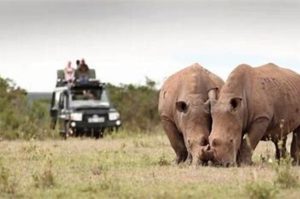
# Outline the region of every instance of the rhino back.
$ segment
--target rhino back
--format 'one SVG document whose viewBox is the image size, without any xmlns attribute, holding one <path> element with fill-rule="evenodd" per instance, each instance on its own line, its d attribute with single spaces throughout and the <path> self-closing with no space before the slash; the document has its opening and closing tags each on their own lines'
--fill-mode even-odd
<svg viewBox="0 0 300 199">
<path fill-rule="evenodd" d="M 268 64 L 257 68 L 257 71 L 258 81 L 256 82 L 256 86 L 265 96 L 266 103 L 272 104 L 271 108 L 273 109 L 273 127 L 278 126 L 278 124 L 283 122 L 292 130 L 296 128 L 300 125 L 299 113 L 300 105 L 300 75 L 288 69 L 282 68 L 277 66 L 273 64 Z"/>
</svg>

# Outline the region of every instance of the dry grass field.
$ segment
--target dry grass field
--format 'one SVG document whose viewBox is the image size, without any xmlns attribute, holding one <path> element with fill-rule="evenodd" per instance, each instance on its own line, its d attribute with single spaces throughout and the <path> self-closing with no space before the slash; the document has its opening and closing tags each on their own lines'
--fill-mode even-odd
<svg viewBox="0 0 300 199">
<path fill-rule="evenodd" d="M 111 135 L 98 140 L 86 138 L 72 138 L 67 140 L 23 141 L 0 141 L 0 198 L 299 198 L 300 190 L 298 183 L 300 172 L 300 167 L 291 167 L 283 162 L 280 166 L 276 163 L 267 160 L 269 155 L 273 158 L 274 148 L 272 144 L 264 142 L 260 143 L 254 155 L 255 166 L 225 168 L 206 166 L 174 165 L 174 154 L 165 135 L 161 133 L 150 135 L 134 135 L 128 136 L 124 131 L 118 134 Z M 262 157 L 268 161 L 263 162 Z"/>
</svg>

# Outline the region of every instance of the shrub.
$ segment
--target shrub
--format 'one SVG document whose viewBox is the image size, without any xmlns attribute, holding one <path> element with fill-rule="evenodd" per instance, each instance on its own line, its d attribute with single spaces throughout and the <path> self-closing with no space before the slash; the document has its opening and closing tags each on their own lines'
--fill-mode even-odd
<svg viewBox="0 0 300 199">
<path fill-rule="evenodd" d="M 278 192 L 276 189 L 276 188 L 272 183 L 264 182 L 257 182 L 253 181 L 253 182 L 248 183 L 245 188 L 245 191 L 247 195 L 248 195 L 250 199 L 270 199 L 275 197 Z"/>
<path fill-rule="evenodd" d="M 12 179 L 9 169 L 6 168 L 0 160 L 0 194 L 1 192 L 3 193 L 14 194 L 16 191 L 16 186 L 17 186 L 16 182 Z"/>
<path fill-rule="evenodd" d="M 11 80 L 0 78 L 0 138 L 9 139 L 29 139 L 34 138 L 43 139 L 44 137 L 48 137 L 52 135 L 52 132 L 49 127 L 49 120 L 48 111 L 49 103 L 44 101 L 37 101 L 29 102 L 27 98 L 27 94 L 25 90 L 15 86 L 15 84 Z"/>
<path fill-rule="evenodd" d="M 284 158 L 286 159 L 281 159 L 279 163 L 274 166 L 275 168 L 276 176 L 274 182 L 277 185 L 281 188 L 287 189 L 289 188 L 293 188 L 299 186 L 298 180 L 299 182 L 299 178 L 292 170 L 292 162 L 291 158 Z"/>
<path fill-rule="evenodd" d="M 50 121 L 49 110 L 50 100 L 39 100 L 29 101 L 26 91 L 18 87 L 16 87 L 13 81 L 6 79 L 0 78 L 0 139 L 43 139 L 49 137 L 59 137 L 58 133 L 50 129 Z M 147 78 L 145 85 L 125 85 L 115 86 L 111 84 L 106 85 L 110 95 L 111 101 L 120 112 L 124 130 L 130 134 L 134 134 L 137 132 L 155 132 L 159 126 L 159 117 L 157 112 L 158 96 L 158 91 L 155 82 Z"/>
<path fill-rule="evenodd" d="M 169 162 L 164 154 L 163 155 L 159 157 L 158 165 L 161 166 L 167 166 L 171 165 L 170 160 Z"/>
<path fill-rule="evenodd" d="M 155 82 L 147 78 L 145 86 L 138 86 L 130 84 L 126 85 L 115 86 L 111 84 L 107 85 L 111 100 L 114 105 L 120 112 L 123 123 L 123 127 L 128 130 L 136 132 L 141 131 L 145 132 L 150 132 L 154 131 L 157 127 L 159 123 L 159 117 L 157 112 L 158 96 L 158 90 L 154 87 L 156 86 Z"/>
</svg>

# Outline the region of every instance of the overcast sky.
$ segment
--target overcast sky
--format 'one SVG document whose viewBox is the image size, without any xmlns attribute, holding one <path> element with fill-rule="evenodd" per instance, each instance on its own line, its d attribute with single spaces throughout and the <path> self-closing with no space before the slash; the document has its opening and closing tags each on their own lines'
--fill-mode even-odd
<svg viewBox="0 0 300 199">
<path fill-rule="evenodd" d="M 84 58 L 89 66 L 97 70 L 97 76 L 103 81 L 115 84 L 124 83 L 143 84 L 146 76 L 161 83 L 171 74 L 193 63 L 197 62 L 208 69 L 225 79 L 232 70 L 240 63 L 246 63 L 256 66 L 271 62 L 290 68 L 300 73 L 300 1 L 294 0 L 225 0 L 174 1 L 168 0 L 131 1 L 109 0 L 105 1 L 87 0 L 56 0 L 32 0 L 8 1 L 0 0 L 0 76 L 13 79 L 20 86 L 30 91 L 51 91 L 55 85 L 56 70 L 64 67 L 68 60 L 74 61 L 79 58 Z"/>
</svg>

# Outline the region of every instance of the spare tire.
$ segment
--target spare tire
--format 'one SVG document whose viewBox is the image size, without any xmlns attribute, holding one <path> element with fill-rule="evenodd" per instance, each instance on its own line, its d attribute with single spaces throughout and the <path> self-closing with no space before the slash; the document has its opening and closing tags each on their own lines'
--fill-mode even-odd
<svg viewBox="0 0 300 199">
<path fill-rule="evenodd" d="M 65 76 L 64 78 L 64 70 L 57 70 L 57 80 L 60 79 L 60 80 L 64 80 Z"/>
<path fill-rule="evenodd" d="M 89 72 L 88 76 L 89 74 L 89 78 L 94 79 L 96 79 L 96 76 L 95 69 L 89 69 L 88 73 Z"/>
</svg>

